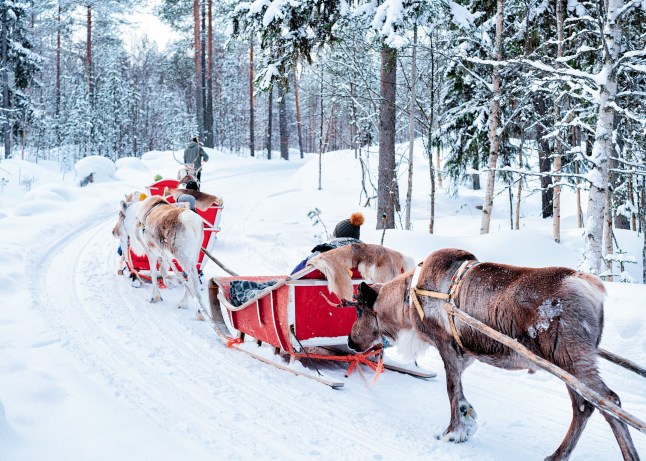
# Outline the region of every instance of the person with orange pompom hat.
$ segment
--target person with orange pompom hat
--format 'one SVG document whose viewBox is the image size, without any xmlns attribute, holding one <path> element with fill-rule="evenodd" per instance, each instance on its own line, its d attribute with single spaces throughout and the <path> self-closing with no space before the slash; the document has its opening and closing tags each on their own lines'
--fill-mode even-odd
<svg viewBox="0 0 646 461">
<path fill-rule="evenodd" d="M 355 212 L 347 219 L 341 221 L 336 225 L 332 235 L 333 239 L 329 242 L 320 244 L 312 249 L 312 253 L 295 267 L 291 273 L 291 275 L 305 268 L 307 261 L 318 254 L 350 244 L 357 242 L 361 242 L 360 237 L 360 228 L 364 221 L 363 213 Z"/>
</svg>

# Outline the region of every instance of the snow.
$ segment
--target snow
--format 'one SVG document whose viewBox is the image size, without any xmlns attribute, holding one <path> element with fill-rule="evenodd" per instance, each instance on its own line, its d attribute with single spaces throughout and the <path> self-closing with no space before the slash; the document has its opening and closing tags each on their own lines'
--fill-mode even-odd
<svg viewBox="0 0 646 461">
<path fill-rule="evenodd" d="M 149 152 L 140 159 L 120 159 L 116 163 L 90 158 L 77 165 L 77 175 L 94 170 L 101 179 L 82 188 L 54 162 L 2 161 L 0 175 L 9 181 L 0 191 L 0 296 L 0 458 L 10 460 L 210 460 L 214 459 L 269 460 L 411 459 L 464 460 L 541 459 L 553 452 L 567 431 L 572 411 L 564 384 L 545 372 L 504 371 L 475 362 L 463 375 L 464 392 L 478 414 L 478 430 L 466 443 L 454 444 L 434 439 L 448 425 L 449 407 L 442 363 L 433 347 L 417 355 L 420 364 L 439 373 L 435 379 L 425 381 L 387 371 L 373 385 L 371 372 L 343 378 L 343 368 L 330 366 L 321 371 L 346 383 L 339 391 L 276 369 L 220 344 L 208 323 L 194 321 L 194 309 L 176 309 L 183 290 L 163 290 L 164 302 L 149 305 L 150 287 L 132 288 L 127 278 L 117 275 L 117 242 L 111 234 L 123 195 L 151 183 L 156 173 L 173 179 L 179 168 L 171 152 Z M 349 150 L 323 155 L 323 190 L 318 191 L 318 155 L 293 160 L 244 158 L 209 150 L 210 160 L 204 167 L 203 190 L 224 198 L 221 233 L 213 248 L 215 255 L 237 273 L 253 275 L 285 274 L 326 235 L 321 224 L 313 226 L 306 214 L 317 207 L 328 230 L 357 210 L 367 218 L 361 229 L 362 240 L 378 244 L 383 232 L 375 230 L 377 211 L 360 207 L 361 166 Z M 473 252 L 480 260 L 530 266 L 578 265 L 583 245 L 583 231 L 577 228 L 574 195 L 569 189 L 562 190 L 562 244 L 551 240 L 551 221 L 540 219 L 540 194 L 524 195 L 520 231 L 509 231 L 509 207 L 505 194 L 495 200 L 490 235 L 479 235 L 482 192 L 460 187 L 457 197 L 440 188 L 436 206 L 436 235 L 428 235 L 428 163 L 419 140 L 416 145 L 412 217 L 413 231 L 387 230 L 384 244 L 421 260 L 436 248 L 459 247 Z M 605 332 L 600 346 L 643 365 L 646 361 L 646 287 L 635 284 L 606 283 Z M 620 452 L 608 426 L 598 412 L 592 416 L 571 460 L 620 460 Z M 643 419 L 646 414 L 646 387 L 642 378 L 601 360 L 601 375 L 620 396 L 625 409 Z M 641 280 L 641 237 L 630 231 L 617 231 L 619 246 L 639 261 L 624 268 L 636 280 Z M 646 453 L 646 436 L 631 429 L 638 452 Z M 224 275 L 216 266 L 207 264 L 204 276 Z M 543 321 L 551 318 L 550 306 L 546 306 Z M 377 155 L 373 146 L 371 168 L 375 168 Z M 409 337 L 413 352 L 420 347 Z M 294 368 L 305 369 L 306 363 L 295 363 Z M 267 358 L 278 359 L 262 348 Z"/>
<path fill-rule="evenodd" d="M 449 1 L 449 5 L 451 12 L 452 19 L 455 24 L 464 29 L 470 29 L 473 25 L 476 18 L 468 9 L 461 5 L 453 1 Z"/>
<path fill-rule="evenodd" d="M 74 167 L 78 181 L 80 181 L 92 174 L 94 182 L 103 181 L 107 181 L 113 178 L 116 171 L 116 166 L 110 159 L 100 156 L 89 156 L 79 160 Z"/>
</svg>

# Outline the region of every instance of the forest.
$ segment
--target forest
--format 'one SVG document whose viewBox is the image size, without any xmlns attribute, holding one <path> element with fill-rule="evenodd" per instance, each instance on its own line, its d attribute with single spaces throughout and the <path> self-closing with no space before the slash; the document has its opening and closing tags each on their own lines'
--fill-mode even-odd
<svg viewBox="0 0 646 461">
<path fill-rule="evenodd" d="M 4 158 L 57 161 L 65 172 L 84 156 L 139 157 L 150 150 L 180 150 L 196 134 L 206 146 L 235 155 L 263 158 L 313 155 L 348 148 L 363 165 L 379 163 L 378 178 L 364 173 L 365 206 L 375 207 L 379 228 L 410 227 L 413 141 L 422 138 L 429 164 L 430 190 L 429 233 L 434 233 L 434 205 L 439 187 L 457 193 L 458 186 L 483 190 L 481 233 L 488 233 L 492 208 L 498 203 L 510 203 L 509 229 L 520 229 L 522 199 L 540 193 L 543 219 L 552 221 L 554 241 L 560 242 L 561 189 L 570 188 L 576 192 L 578 224 L 585 239 L 580 269 L 619 280 L 611 262 L 624 263 L 628 258 L 617 245 L 612 231 L 625 228 L 646 236 L 646 2 L 639 0 L 257 0 L 250 2 L 199 0 L 160 0 L 153 5 L 155 14 L 179 36 L 162 49 L 145 36 L 130 45 L 123 38 L 131 13 L 154 2 L 134 0 L 6 0 L 0 5 L 2 80 L 0 123 Z M 646 269 L 646 239 L 641 257 Z"/>
</svg>

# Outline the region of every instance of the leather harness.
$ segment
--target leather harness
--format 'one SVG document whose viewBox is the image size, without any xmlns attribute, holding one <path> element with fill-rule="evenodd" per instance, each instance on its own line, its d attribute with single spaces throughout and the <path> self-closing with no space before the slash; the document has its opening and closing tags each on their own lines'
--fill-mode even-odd
<svg viewBox="0 0 646 461">
<path fill-rule="evenodd" d="M 418 298 L 418 295 L 426 296 L 446 301 L 443 306 L 447 313 L 450 327 L 455 340 L 462 349 L 467 350 L 462 343 L 455 325 L 454 311 L 457 307 L 456 300 L 464 277 L 469 270 L 480 263 L 476 260 L 466 260 L 461 265 L 453 277 L 449 289 L 449 293 L 436 292 L 417 288 L 418 283 L 421 271 L 421 266 L 416 267 L 411 284 L 411 290 L 410 294 L 413 304 L 422 320 L 424 319 L 425 315 L 424 311 Z"/>
<path fill-rule="evenodd" d="M 145 232 L 145 222 L 153 210 L 155 208 L 160 205 L 169 205 L 169 203 L 165 200 L 160 200 L 148 209 L 143 217 L 143 220 L 138 220 L 138 226 L 142 228 L 142 232 Z"/>
</svg>

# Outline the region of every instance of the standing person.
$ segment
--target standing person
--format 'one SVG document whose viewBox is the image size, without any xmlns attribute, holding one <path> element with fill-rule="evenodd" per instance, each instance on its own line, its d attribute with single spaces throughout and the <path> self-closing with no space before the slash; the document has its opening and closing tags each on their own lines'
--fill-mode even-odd
<svg viewBox="0 0 646 461">
<path fill-rule="evenodd" d="M 209 159 L 209 157 L 203 149 L 200 144 L 198 137 L 194 137 L 188 145 L 184 151 L 184 163 L 193 167 L 197 172 L 197 179 L 201 184 L 201 173 L 202 161 L 206 163 Z"/>
<path fill-rule="evenodd" d="M 291 273 L 292 274 L 304 269 L 309 259 L 323 252 L 361 241 L 360 238 L 360 228 L 364 221 L 364 216 L 359 211 L 351 215 L 349 219 L 341 220 L 336 226 L 332 235 L 333 239 L 329 242 L 320 244 L 312 249 L 312 253 L 298 264 Z"/>
</svg>

